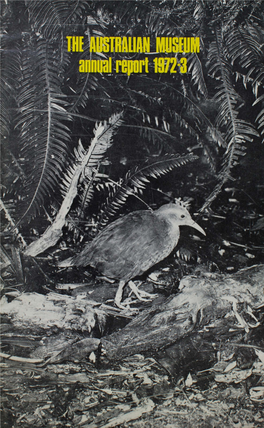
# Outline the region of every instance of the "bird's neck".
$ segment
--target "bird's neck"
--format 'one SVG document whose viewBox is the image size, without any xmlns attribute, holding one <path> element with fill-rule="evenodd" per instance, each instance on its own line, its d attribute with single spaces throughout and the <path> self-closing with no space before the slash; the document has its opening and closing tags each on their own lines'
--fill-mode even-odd
<svg viewBox="0 0 264 428">
<path fill-rule="evenodd" d="M 164 221 L 167 225 L 169 233 L 170 240 L 173 248 L 175 247 L 179 239 L 180 233 L 179 224 L 176 218 L 174 217 L 164 216 L 160 214 L 160 215 L 157 216 Z"/>
<path fill-rule="evenodd" d="M 175 245 L 176 245 L 179 239 L 180 233 L 179 225 L 176 223 L 172 221 L 168 220 L 169 225 L 170 229 L 170 233 L 171 237 L 173 237 L 175 241 Z"/>
</svg>

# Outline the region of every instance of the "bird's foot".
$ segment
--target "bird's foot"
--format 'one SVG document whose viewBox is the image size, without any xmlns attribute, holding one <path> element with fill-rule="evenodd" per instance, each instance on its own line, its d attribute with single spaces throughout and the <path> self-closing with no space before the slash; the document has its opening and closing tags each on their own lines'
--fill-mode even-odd
<svg viewBox="0 0 264 428">
<path fill-rule="evenodd" d="M 115 302 L 115 306 L 117 306 L 121 311 L 124 316 L 126 315 L 133 316 L 138 314 L 140 309 L 131 307 L 131 305 L 139 301 L 137 300 L 132 301 L 131 299 L 127 298 L 121 303 Z"/>
<path fill-rule="evenodd" d="M 140 301 L 144 301 L 148 302 L 148 301 L 152 300 L 158 296 L 157 294 L 152 294 L 139 289 L 132 280 L 127 283 L 131 290 Z"/>
<path fill-rule="evenodd" d="M 135 303 L 129 299 L 125 299 L 127 300 L 121 303 L 123 294 L 123 289 L 126 283 L 125 282 L 121 280 L 119 284 L 118 291 L 117 289 L 116 295 L 114 301 L 116 307 L 122 310 L 134 313 L 138 313 L 138 309 L 131 308 L 130 305 L 131 303 Z"/>
<path fill-rule="evenodd" d="M 125 299 L 121 304 L 121 301 L 116 296 L 114 302 L 116 307 L 121 310 L 133 315 L 138 313 L 139 312 L 138 308 L 131 308 L 131 306 L 129 305 L 136 303 L 136 300 L 131 300 L 131 298 L 129 298 Z"/>
<path fill-rule="evenodd" d="M 136 303 L 137 301 L 135 300 L 131 301 L 130 299 L 126 299 L 128 300 L 127 304 L 126 302 L 120 302 L 122 301 L 123 289 L 126 283 L 125 282 L 121 280 L 119 284 L 118 290 L 117 290 L 114 302 L 116 306 L 120 309 L 125 310 L 129 310 L 133 312 L 135 312 L 135 310 L 130 308 L 130 304 Z M 157 297 L 157 294 L 152 294 L 138 289 L 138 288 L 134 283 L 133 281 L 129 281 L 128 284 L 132 292 L 134 293 L 138 300 L 147 302 Z"/>
</svg>

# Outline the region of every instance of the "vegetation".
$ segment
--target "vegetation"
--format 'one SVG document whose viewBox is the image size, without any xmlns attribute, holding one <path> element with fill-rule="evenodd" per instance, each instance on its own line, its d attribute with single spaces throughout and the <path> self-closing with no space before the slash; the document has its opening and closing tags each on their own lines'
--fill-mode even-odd
<svg viewBox="0 0 264 428">
<path fill-rule="evenodd" d="M 168 170 L 167 158 L 157 164 L 157 156 L 171 155 L 171 168 L 180 166 L 189 151 L 198 158 L 187 171 L 193 175 L 190 181 L 185 169 L 180 172 L 185 178 L 184 190 L 175 180 L 168 190 L 176 197 L 195 197 L 197 207 L 209 208 L 221 192 L 225 183 L 238 177 L 233 166 L 240 165 L 245 154 L 249 156 L 259 153 L 264 121 L 263 96 L 263 44 L 262 1 L 188 1 L 103 2 L 69 1 L 50 1 L 38 2 L 26 0 L 3 4 L 2 53 L 3 57 L 1 127 L 3 152 L 2 187 L 5 209 L 17 225 L 38 219 L 38 232 L 42 233 L 62 203 L 61 187 L 74 163 L 74 155 L 80 139 L 85 151 L 89 148 L 94 126 L 123 111 L 123 119 L 111 137 L 111 148 L 107 145 L 90 165 L 88 161 L 78 186 L 78 198 L 71 216 L 77 228 L 78 219 L 100 214 L 104 217 L 108 208 L 106 201 L 112 201 L 110 211 L 114 215 L 130 194 L 141 190 L 145 177 L 144 171 L 154 165 L 151 175 L 155 178 Z M 188 65 L 188 74 L 164 74 L 146 73 L 133 75 L 78 73 L 79 58 L 100 59 L 109 55 L 119 58 L 140 58 L 140 54 L 94 54 L 89 52 L 90 37 L 113 36 L 150 36 L 154 42 L 156 36 L 199 36 L 201 43 L 201 53 L 186 54 Z M 67 52 L 67 35 L 84 35 L 84 53 Z M 152 194 L 142 196 L 147 204 L 155 204 L 159 198 Z M 113 195 L 121 193 L 125 196 L 113 204 Z M 91 207 L 92 193 L 101 204 Z M 181 158 L 173 164 L 175 153 Z"/>
<path fill-rule="evenodd" d="M 55 0 L 6 0 L 2 2 L 1 43 L 0 120 L 1 128 L 1 273 L 4 309 L 2 366 L 4 373 L 3 426 L 72 426 L 116 426 L 124 423 L 140 427 L 132 421 L 143 415 L 145 425 L 174 425 L 180 416 L 183 426 L 215 422 L 215 426 L 233 426 L 246 421 L 260 427 L 263 422 L 263 298 L 261 291 L 263 274 L 264 202 L 264 90 L 264 9 L 262 0 L 141 0 L 119 1 Z M 56 262 L 71 256 L 113 219 L 134 209 L 153 209 L 176 198 L 182 198 L 200 216 L 198 222 L 207 232 L 206 239 L 194 242 L 182 232 L 176 255 L 164 261 L 165 268 L 151 274 L 159 295 L 158 303 L 137 303 L 142 312 L 128 324 L 132 316 L 107 304 L 117 290 L 83 271 L 60 270 Z M 79 60 L 139 60 L 148 57 L 171 57 L 176 54 L 155 54 L 155 37 L 200 37 L 200 52 L 177 55 L 187 59 L 188 73 L 156 73 L 150 60 L 149 73 L 79 73 Z M 91 37 L 151 37 L 151 54 L 90 52 Z M 102 343 L 107 351 L 107 343 L 113 344 L 111 370 L 100 367 L 95 355 Z M 83 52 L 72 52 L 67 49 L 67 36 L 84 36 Z M 187 275 L 184 286 L 190 294 L 178 293 L 179 279 L 202 262 L 197 278 Z M 132 355 L 137 341 L 145 346 L 146 355 Z M 123 337 L 132 350 L 126 359 L 122 359 Z M 76 285 L 90 288 L 85 297 L 74 289 Z M 163 349 L 148 354 L 152 342 Z M 109 350 L 100 356 L 102 365 L 109 356 Z M 221 386 L 209 389 L 212 379 Z M 145 282 L 146 291 L 152 291 L 153 285 Z M 204 399 L 208 404 L 208 414 L 204 412 Z M 181 416 L 174 410 L 181 405 Z"/>
</svg>

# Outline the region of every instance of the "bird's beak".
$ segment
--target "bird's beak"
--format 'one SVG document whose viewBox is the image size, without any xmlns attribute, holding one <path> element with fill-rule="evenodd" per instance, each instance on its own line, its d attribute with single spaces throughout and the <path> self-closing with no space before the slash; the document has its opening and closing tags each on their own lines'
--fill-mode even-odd
<svg viewBox="0 0 264 428">
<path fill-rule="evenodd" d="M 206 235 L 205 231 L 195 222 L 193 221 L 188 224 L 189 226 L 194 228 L 204 235 L 206 236 Z"/>
</svg>

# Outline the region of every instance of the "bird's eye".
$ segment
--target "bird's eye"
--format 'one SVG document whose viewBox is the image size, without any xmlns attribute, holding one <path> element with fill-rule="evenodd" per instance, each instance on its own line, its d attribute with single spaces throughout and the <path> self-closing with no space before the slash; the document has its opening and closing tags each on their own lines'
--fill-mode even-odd
<svg viewBox="0 0 264 428">
<path fill-rule="evenodd" d="M 183 214 L 182 213 L 181 218 L 184 218 L 186 216 Z"/>
</svg>

